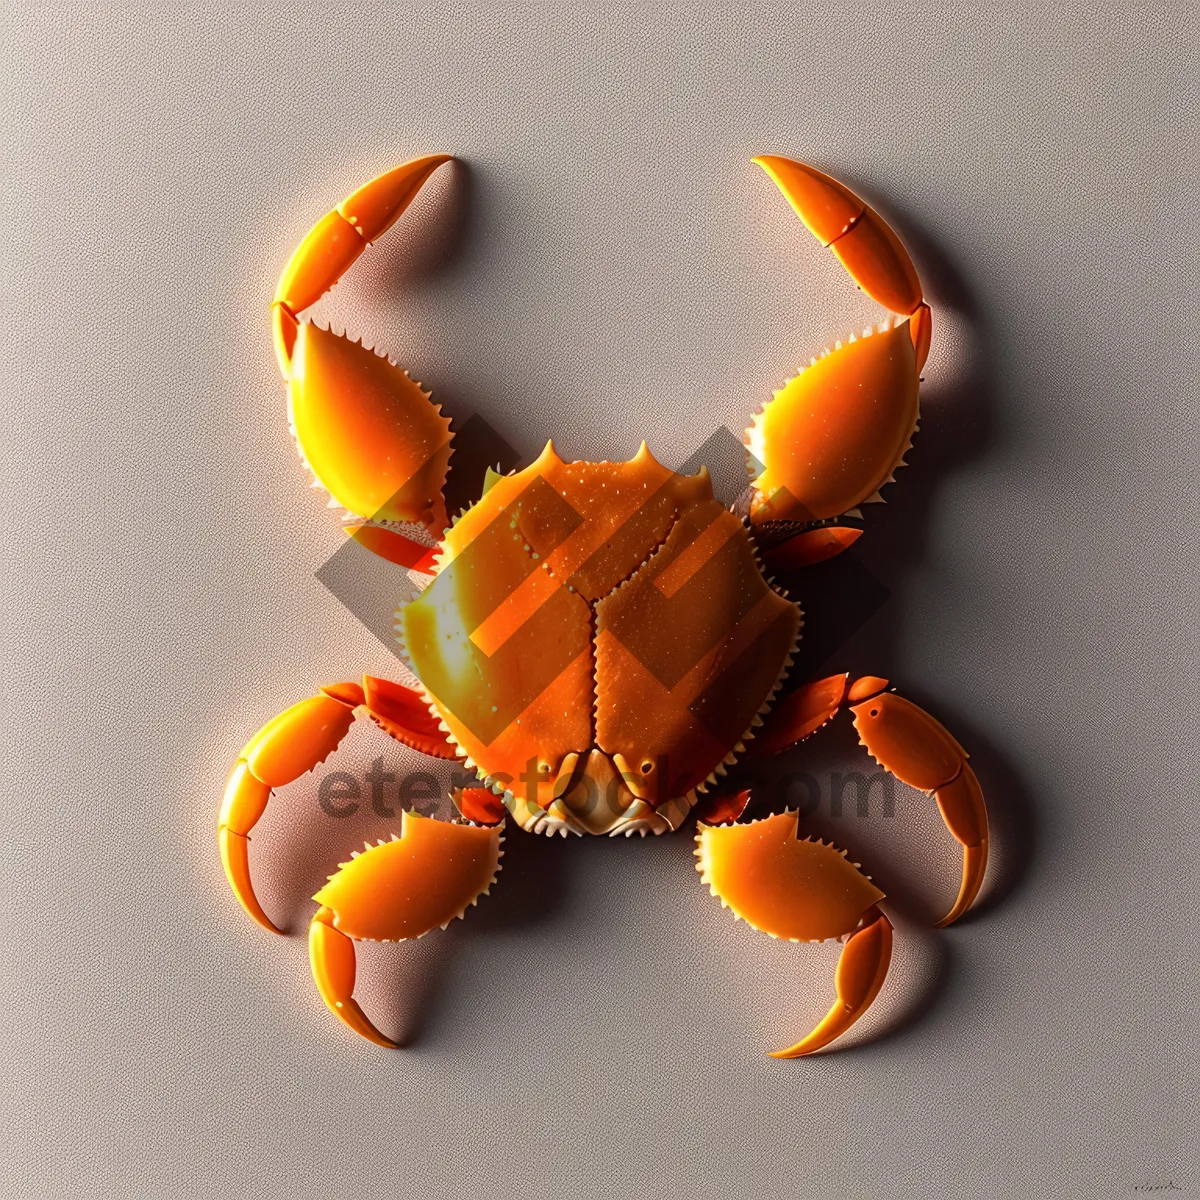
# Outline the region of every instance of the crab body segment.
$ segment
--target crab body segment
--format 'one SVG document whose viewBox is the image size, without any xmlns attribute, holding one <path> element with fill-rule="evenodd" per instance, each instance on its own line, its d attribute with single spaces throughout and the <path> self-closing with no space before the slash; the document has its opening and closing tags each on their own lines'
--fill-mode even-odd
<svg viewBox="0 0 1200 1200">
<path fill-rule="evenodd" d="M 502 792 L 517 824 L 536 833 L 660 833 L 677 828 L 693 804 L 697 787 L 715 781 L 752 731 L 781 681 L 800 627 L 800 610 L 764 580 L 747 526 L 714 499 L 707 472 L 682 477 L 657 463 L 645 446 L 628 463 L 563 463 L 550 444 L 532 466 L 501 479 L 445 533 L 434 583 L 399 614 L 398 629 L 404 651 L 449 737 L 488 785 Z"/>
<path fill-rule="evenodd" d="M 628 462 L 565 462 L 550 442 L 534 463 L 504 476 L 489 472 L 481 498 L 450 523 L 442 496 L 453 444 L 449 421 L 422 388 L 388 358 L 300 317 L 391 224 L 448 156 L 434 155 L 405 164 L 364 186 L 315 225 L 284 271 L 273 305 L 276 351 L 288 388 L 290 421 L 303 460 L 350 518 L 350 534 L 379 555 L 429 575 L 426 590 L 397 613 L 395 634 L 420 689 L 376 678 L 327 686 L 271 721 L 245 745 L 230 778 L 219 821 L 220 852 L 231 887 L 250 916 L 273 931 L 250 882 L 249 836 L 272 794 L 332 754 L 361 711 L 390 735 L 424 754 L 466 762 L 481 783 L 454 796 L 462 819 L 443 822 L 405 811 L 400 836 L 352 856 L 317 894 L 309 940 L 314 979 L 330 1010 L 370 1041 L 392 1046 L 354 1001 L 355 941 L 415 938 L 462 915 L 496 881 L 505 822 L 537 834 L 673 833 L 697 809 L 697 870 L 721 903 L 769 935 L 796 941 L 844 940 L 832 1009 L 815 1030 L 778 1056 L 806 1055 L 839 1037 L 869 1006 L 886 978 L 892 935 L 881 892 L 839 848 L 799 836 L 797 813 L 741 821 L 750 794 L 722 790 L 721 778 L 741 756 L 787 751 L 847 709 L 867 750 L 886 770 L 935 799 L 964 859 L 959 894 L 943 925 L 969 908 L 983 879 L 987 853 L 987 809 L 965 752 L 939 722 L 876 678 L 835 675 L 780 694 L 802 626 L 801 609 L 765 575 L 764 563 L 796 568 L 841 552 L 861 534 L 859 509 L 893 478 L 917 425 L 919 373 L 929 348 L 931 317 L 910 259 L 888 224 L 843 185 L 804 165 L 773 156 L 758 159 L 815 235 L 835 252 L 861 287 L 899 317 L 838 344 L 778 390 L 746 430 L 752 488 L 746 517 L 715 501 L 707 472 L 679 475 L 656 461 L 645 444 Z M 435 552 L 405 535 L 402 523 L 420 522 L 438 540 Z"/>
</svg>

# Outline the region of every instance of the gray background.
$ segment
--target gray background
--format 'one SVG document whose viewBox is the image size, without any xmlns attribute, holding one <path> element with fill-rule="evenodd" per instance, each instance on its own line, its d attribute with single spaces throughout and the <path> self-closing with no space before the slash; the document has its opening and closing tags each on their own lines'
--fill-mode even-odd
<svg viewBox="0 0 1200 1200">
<path fill-rule="evenodd" d="M 930 9 L 620 10 L 174 12 L 148 5 L 120 16 L 80 9 L 34 15 L 6 5 L 0 38 L 4 447 L 4 1156 L 4 1196 L 1130 1196 L 1157 1187 L 1200 1196 L 1196 1149 L 1196 17 L 1182 8 Z M 263 902 L 298 936 L 276 940 L 250 924 L 230 897 L 216 856 L 215 815 L 226 770 L 249 732 L 320 682 L 393 669 L 392 655 L 315 577 L 343 537 L 306 481 L 287 434 L 265 311 L 279 268 L 312 220 L 375 171 L 433 149 L 461 155 L 323 309 L 399 356 L 461 418 L 477 411 L 523 455 L 551 433 L 569 456 L 629 455 L 644 434 L 665 462 L 680 463 L 723 424 L 739 434 L 752 410 L 814 351 L 878 315 L 748 160 L 757 151 L 791 154 L 836 172 L 883 208 L 910 243 L 935 307 L 935 336 L 917 448 L 851 561 L 803 582 L 804 604 L 870 613 L 846 646 L 813 624 L 809 665 L 884 672 L 952 726 L 971 750 L 995 815 L 995 861 L 978 915 L 939 935 L 926 924 L 952 893 L 958 859 L 928 802 L 903 792 L 893 817 L 832 816 L 826 795 L 812 825 L 851 847 L 894 898 L 898 951 L 888 988 L 840 1053 L 780 1063 L 763 1052 L 804 1032 L 828 1006 L 836 948 L 777 944 L 734 921 L 699 887 L 687 834 L 643 843 L 537 841 L 513 832 L 498 888 L 449 933 L 361 955 L 364 1005 L 410 1048 L 386 1054 L 341 1030 L 315 997 L 302 936 L 312 891 L 353 844 L 400 819 L 326 817 L 311 777 L 277 797 L 254 844 Z M 859 758 L 844 730 L 810 744 L 794 762 L 821 780 Z M 341 763 L 356 772 L 379 753 L 398 771 L 416 762 L 356 728 Z"/>
</svg>

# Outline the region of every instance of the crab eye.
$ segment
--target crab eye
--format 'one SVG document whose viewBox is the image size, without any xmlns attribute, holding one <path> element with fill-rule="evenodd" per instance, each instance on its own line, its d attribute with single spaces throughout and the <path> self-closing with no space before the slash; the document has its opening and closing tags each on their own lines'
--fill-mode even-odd
<svg viewBox="0 0 1200 1200">
<path fill-rule="evenodd" d="M 650 760 L 642 761 L 641 768 L 642 774 L 647 775 L 653 770 L 653 764 Z"/>
<path fill-rule="evenodd" d="M 550 773 L 551 768 L 549 763 L 544 761 L 539 763 L 538 768 L 538 772 L 544 775 Z"/>
</svg>

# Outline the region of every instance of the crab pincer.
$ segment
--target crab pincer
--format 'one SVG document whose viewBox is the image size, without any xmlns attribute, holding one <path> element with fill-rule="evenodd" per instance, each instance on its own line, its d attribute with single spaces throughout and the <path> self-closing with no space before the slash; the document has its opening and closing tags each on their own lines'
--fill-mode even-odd
<svg viewBox="0 0 1200 1200">
<path fill-rule="evenodd" d="M 834 251 L 859 287 L 904 321 L 866 328 L 837 342 L 778 389 L 746 430 L 747 464 L 754 483 L 750 520 L 757 525 L 780 521 L 813 524 L 768 555 L 778 568 L 811 565 L 843 551 L 858 538 L 860 530 L 843 519 L 859 517 L 858 506 L 881 499 L 880 490 L 903 464 L 918 423 L 920 373 L 928 353 L 931 333 L 930 312 L 908 252 L 885 220 L 849 188 L 812 167 L 780 156 L 764 155 L 753 160 L 765 170 L 815 237 Z"/>
<path fill-rule="evenodd" d="M 824 1047 L 851 1027 L 872 1003 L 884 982 L 891 954 L 892 926 L 876 906 L 885 896 L 835 845 L 797 837 L 798 813 L 789 811 L 751 822 L 719 825 L 697 824 L 697 869 L 713 894 L 739 917 L 773 937 L 796 942 L 816 942 L 847 937 L 835 976 L 837 999 L 827 1016 L 811 1033 L 791 1047 L 773 1053 L 773 1057 L 789 1058 L 803 1056 Z"/>
<path fill-rule="evenodd" d="M 366 1017 L 353 995 L 356 972 L 355 940 L 396 941 L 419 937 L 435 928 L 444 928 L 490 890 L 499 870 L 503 839 L 500 825 L 485 826 L 436 820 L 406 809 L 403 814 L 400 835 L 354 854 L 313 898 L 321 906 L 310 924 L 309 946 L 311 967 L 319 991 L 329 1010 L 354 1031 L 382 1046 L 397 1046 Z"/>
<path fill-rule="evenodd" d="M 386 356 L 329 329 L 300 319 L 300 314 L 330 289 L 371 243 L 384 234 L 403 213 L 431 174 L 452 156 L 441 154 L 411 160 L 364 185 L 317 222 L 295 251 L 280 280 L 272 306 L 276 354 L 289 390 L 289 416 L 302 458 L 335 503 L 357 518 L 383 522 L 420 522 L 439 535 L 447 520 L 442 494 L 451 452 L 450 422 L 419 384 Z M 390 543 L 404 536 L 392 530 Z"/>
</svg>

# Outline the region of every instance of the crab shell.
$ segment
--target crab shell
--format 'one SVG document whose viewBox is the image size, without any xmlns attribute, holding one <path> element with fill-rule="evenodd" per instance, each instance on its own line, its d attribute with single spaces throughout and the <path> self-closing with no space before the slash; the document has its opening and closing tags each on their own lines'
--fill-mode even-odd
<svg viewBox="0 0 1200 1200">
<path fill-rule="evenodd" d="M 398 613 L 397 636 L 442 728 L 524 829 L 548 833 L 661 833 L 678 827 L 697 798 L 740 755 L 787 673 L 801 624 L 800 610 L 765 579 L 746 525 L 714 499 L 707 471 L 681 476 L 657 462 L 644 444 L 629 462 L 563 462 L 549 442 L 536 463 L 505 477 L 490 475 L 484 495 L 445 532 L 432 585 Z"/>
</svg>

